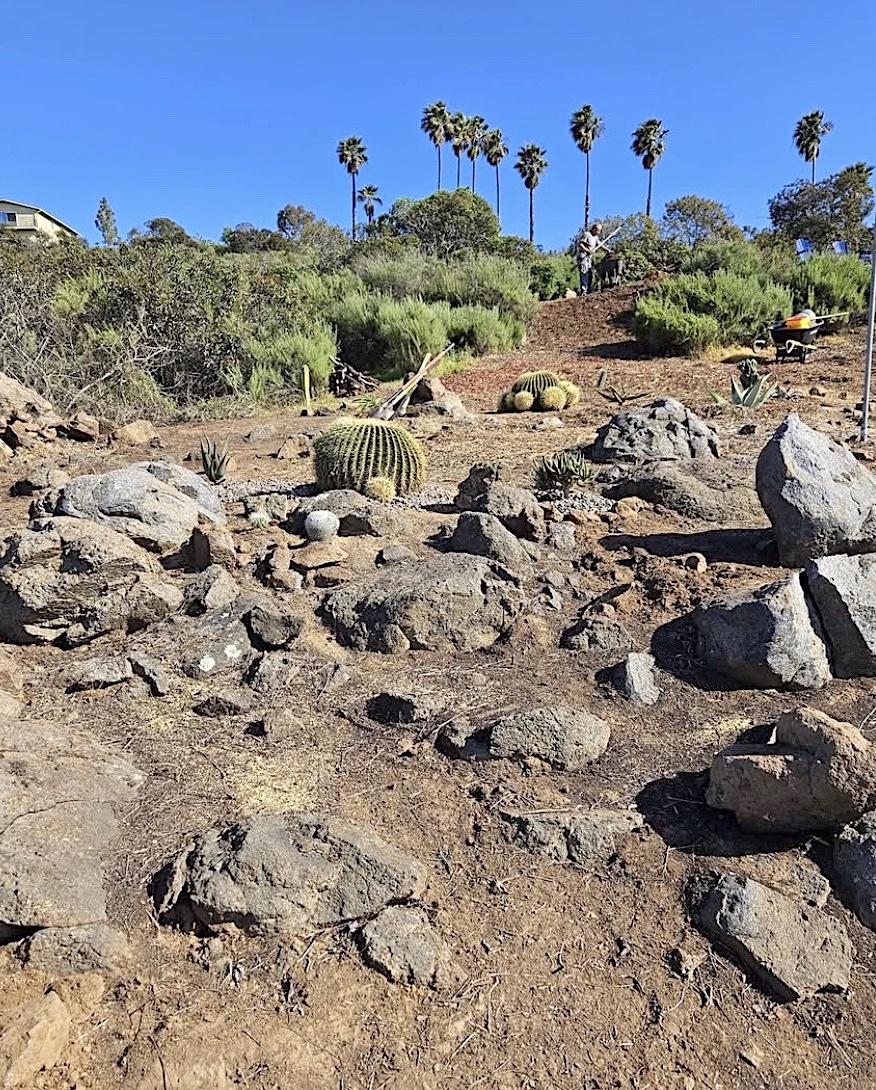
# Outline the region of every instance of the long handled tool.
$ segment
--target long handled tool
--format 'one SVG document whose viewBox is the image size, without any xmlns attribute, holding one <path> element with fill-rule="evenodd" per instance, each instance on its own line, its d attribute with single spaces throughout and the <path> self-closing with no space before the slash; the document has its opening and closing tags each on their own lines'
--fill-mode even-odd
<svg viewBox="0 0 876 1090">
<path fill-rule="evenodd" d="M 369 414 L 370 419 L 390 420 L 397 416 L 403 415 L 411 395 L 419 382 L 431 370 L 455 347 L 451 344 L 433 357 L 426 356 L 417 372 L 413 375 L 387 398 L 383 403 L 375 407 Z"/>
</svg>

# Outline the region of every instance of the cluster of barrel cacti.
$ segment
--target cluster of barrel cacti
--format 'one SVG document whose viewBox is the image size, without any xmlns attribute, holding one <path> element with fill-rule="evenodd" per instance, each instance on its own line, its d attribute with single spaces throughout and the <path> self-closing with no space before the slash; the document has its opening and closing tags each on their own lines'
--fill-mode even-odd
<svg viewBox="0 0 876 1090">
<path fill-rule="evenodd" d="M 558 411 L 576 404 L 580 399 L 580 389 L 573 383 L 550 371 L 535 371 L 522 374 L 508 391 L 502 394 L 498 407 L 499 412 Z"/>
<path fill-rule="evenodd" d="M 371 498 L 389 503 L 398 495 L 414 492 L 422 487 L 426 479 L 426 459 L 424 450 L 418 440 L 399 424 L 381 420 L 344 418 L 331 426 L 314 444 L 315 469 L 319 485 L 326 489 L 354 489 Z"/>
</svg>

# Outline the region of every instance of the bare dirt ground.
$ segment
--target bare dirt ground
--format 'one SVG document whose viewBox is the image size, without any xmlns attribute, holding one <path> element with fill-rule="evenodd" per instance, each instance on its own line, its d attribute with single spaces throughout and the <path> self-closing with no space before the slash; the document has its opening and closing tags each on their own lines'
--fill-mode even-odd
<svg viewBox="0 0 876 1090">
<path fill-rule="evenodd" d="M 611 661 L 558 648 L 558 637 L 591 594 L 614 588 L 619 615 L 644 650 L 655 631 L 710 596 L 777 576 L 775 563 L 761 547 L 766 520 L 698 525 L 665 510 L 645 510 L 633 520 L 613 516 L 578 528 L 579 554 L 553 564 L 564 602 L 503 646 L 466 656 L 357 654 L 341 647 L 311 614 L 316 598 L 301 596 L 309 617 L 286 699 L 302 718 L 300 735 L 274 744 L 247 732 L 252 716 L 206 720 L 192 711 L 206 686 L 178 675 L 169 697 L 153 700 L 133 684 L 91 693 L 65 693 L 65 676 L 77 652 L 32 647 L 17 652 L 29 669 L 28 715 L 68 721 L 123 751 L 149 777 L 107 859 L 111 921 L 132 934 L 140 964 L 129 978 L 112 982 L 60 1067 L 41 1076 L 34 1090 L 214 1090 L 623 1090 L 853 1090 L 876 1085 L 876 937 L 832 896 L 827 909 L 844 921 L 856 949 L 851 992 L 780 1005 L 691 925 L 686 909 L 691 876 L 718 867 L 749 874 L 823 866 L 828 853 L 817 837 L 777 842 L 740 834 L 731 819 L 704 807 L 707 770 L 714 751 L 796 703 L 787 693 L 724 691 L 706 684 L 681 644 L 662 665 L 664 693 L 656 708 L 632 711 L 596 675 Z M 676 397 L 715 424 L 725 448 L 713 486 L 753 481 L 756 454 L 788 410 L 843 440 L 854 435 L 863 339 L 855 332 L 826 342 L 807 365 L 769 367 L 786 393 L 755 414 L 713 406 L 708 389 L 728 390 L 732 364 L 640 357 L 624 325 L 636 291 L 629 286 L 589 299 L 546 303 L 526 347 L 445 380 L 483 419 L 475 426 L 421 419 L 415 427 L 430 452 L 430 481 L 455 486 L 475 461 L 501 461 L 528 485 L 534 456 L 587 440 L 617 410 L 593 388 L 600 367 L 626 388 Z M 362 965 L 347 927 L 312 935 L 289 947 L 235 935 L 213 943 L 157 925 L 147 894 L 147 882 L 191 834 L 259 811 L 321 809 L 367 824 L 426 863 L 431 877 L 426 909 L 454 952 L 458 983 L 446 992 L 395 986 Z M 472 764 L 443 757 L 433 746 L 437 721 L 415 729 L 380 726 L 366 717 L 363 703 L 387 686 L 449 694 L 454 711 L 484 721 L 503 711 L 564 701 L 608 720 L 613 734 L 606 755 L 582 773 L 566 774 L 499 761 Z M 551 811 L 579 805 L 637 804 L 647 827 L 595 873 L 545 861 L 506 843 L 498 810 Z M 234 478 L 310 480 L 309 460 L 278 461 L 272 456 L 284 438 L 328 423 L 291 414 L 162 431 L 158 455 L 183 460 L 204 433 L 228 441 L 235 454 Z M 582 385 L 583 397 L 558 430 L 536 430 L 542 414 L 492 415 L 498 395 L 520 371 L 549 366 Z M 862 725 L 876 706 L 876 683 L 836 681 L 808 701 L 837 718 Z M 79 472 L 112 468 L 143 457 L 142 451 L 58 443 L 47 456 Z M 49 978 L 8 962 L 0 986 L 0 1011 L 44 990 Z M 0 524 L 6 532 L 25 525 L 29 500 L 8 496 L 21 465 L 0 470 Z M 429 536 L 454 518 L 439 513 L 409 512 L 403 541 L 425 557 Z M 251 529 L 233 504 L 232 525 L 254 554 L 281 531 Z M 360 538 L 351 550 L 351 567 L 367 572 L 385 541 Z M 703 574 L 685 570 L 682 559 L 696 550 L 709 562 Z M 132 638 L 160 656 L 173 653 L 146 634 Z M 126 644 L 117 636 L 88 649 L 110 651 Z M 352 676 L 335 685 L 339 662 Z M 246 438 L 256 428 L 270 428 L 270 436 Z M 256 585 L 246 568 L 239 581 Z"/>
</svg>

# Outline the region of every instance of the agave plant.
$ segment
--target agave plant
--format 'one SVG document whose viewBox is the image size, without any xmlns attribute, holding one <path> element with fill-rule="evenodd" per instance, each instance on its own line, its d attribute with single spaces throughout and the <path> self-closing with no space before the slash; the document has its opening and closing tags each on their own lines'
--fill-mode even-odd
<svg viewBox="0 0 876 1090">
<path fill-rule="evenodd" d="M 648 392 L 632 392 L 625 387 L 612 384 L 609 380 L 607 372 L 604 368 L 598 372 L 595 385 L 596 392 L 606 399 L 622 406 L 628 402 L 634 401 L 646 396 Z"/>
<path fill-rule="evenodd" d="M 771 376 L 759 374 L 756 359 L 744 359 L 738 365 L 740 376 L 731 378 L 731 390 L 730 399 L 726 398 L 714 391 L 709 391 L 711 397 L 718 405 L 731 405 L 746 408 L 758 409 L 774 394 L 778 384 L 771 381 Z"/>
<path fill-rule="evenodd" d="M 587 485 L 592 479 L 593 473 L 592 466 L 579 448 L 569 448 L 544 457 L 535 465 L 534 486 L 537 493 L 566 496 L 577 486 Z"/>
<path fill-rule="evenodd" d="M 230 460 L 232 455 L 228 450 L 226 441 L 221 450 L 216 442 L 204 436 L 201 441 L 200 453 L 203 473 L 211 483 L 218 484 L 225 481 Z"/>
</svg>

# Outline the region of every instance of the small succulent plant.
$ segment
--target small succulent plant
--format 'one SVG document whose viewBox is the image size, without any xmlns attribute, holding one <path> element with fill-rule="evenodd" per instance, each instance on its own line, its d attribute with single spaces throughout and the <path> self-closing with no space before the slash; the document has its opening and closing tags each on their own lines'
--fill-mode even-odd
<svg viewBox="0 0 876 1090">
<path fill-rule="evenodd" d="M 227 448 L 227 443 L 220 449 L 217 443 L 204 436 L 201 441 L 200 452 L 203 473 L 211 483 L 218 484 L 224 482 L 226 478 L 231 455 Z"/>
<path fill-rule="evenodd" d="M 539 396 L 539 407 L 546 411 L 559 411 L 566 407 L 566 393 L 558 384 L 544 389 Z"/>
<path fill-rule="evenodd" d="M 581 398 L 580 388 L 569 380 L 562 379 L 559 384 L 566 394 L 566 407 L 570 407 L 579 403 Z"/>
<path fill-rule="evenodd" d="M 530 391 L 522 390 L 516 393 L 512 393 L 514 411 L 524 412 L 529 411 L 535 406 L 535 397 Z"/>
<path fill-rule="evenodd" d="M 778 384 L 771 381 L 771 376 L 759 374 L 756 359 L 743 359 L 738 366 L 740 375 L 731 379 L 731 391 L 729 399 L 713 391 L 709 391 L 711 397 L 718 405 L 731 405 L 746 408 L 758 409 L 772 396 Z"/>
<path fill-rule="evenodd" d="M 364 494 L 369 498 L 376 501 L 387 504 L 391 503 L 397 496 L 397 491 L 394 482 L 389 478 L 385 476 L 377 476 L 367 480 L 364 490 Z"/>
<path fill-rule="evenodd" d="M 308 514 L 305 520 L 304 529 L 306 537 L 311 541 L 325 541 L 337 535 L 340 527 L 340 521 L 337 515 L 330 511 L 317 510 Z"/>
<path fill-rule="evenodd" d="M 264 529 L 271 525 L 271 517 L 263 507 L 252 511 L 248 516 L 248 522 L 253 528 Z"/>
<path fill-rule="evenodd" d="M 569 448 L 544 457 L 535 465 L 534 484 L 536 492 L 548 495 L 560 495 L 565 496 L 577 486 L 586 485 L 592 480 L 593 472 L 592 466 L 579 448 Z"/>
</svg>

